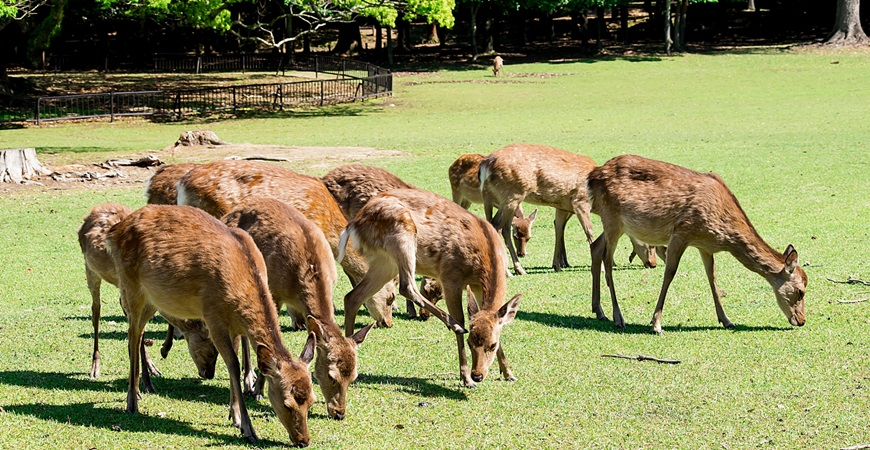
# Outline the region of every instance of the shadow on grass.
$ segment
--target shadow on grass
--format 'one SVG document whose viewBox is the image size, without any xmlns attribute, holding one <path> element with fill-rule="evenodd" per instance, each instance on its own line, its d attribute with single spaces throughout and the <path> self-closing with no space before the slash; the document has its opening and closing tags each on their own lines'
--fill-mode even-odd
<svg viewBox="0 0 870 450">
<path fill-rule="evenodd" d="M 0 384 L 10 386 L 32 387 L 48 390 L 65 390 L 124 393 L 127 391 L 127 377 L 105 380 L 87 378 L 87 373 L 70 373 L 27 371 L 6 371 L 0 373 Z M 153 395 L 157 395 L 175 400 L 195 402 L 206 402 L 221 405 L 228 404 L 229 385 L 222 387 L 205 385 L 197 378 L 176 379 L 160 377 L 151 377 L 157 394 L 144 394 L 143 398 Z M 257 410 L 259 403 L 248 401 L 248 408 Z"/>
<path fill-rule="evenodd" d="M 426 397 L 439 397 L 456 400 L 467 400 L 467 396 L 461 389 L 450 389 L 435 383 L 430 379 L 417 377 L 402 377 L 367 374 L 359 374 L 358 379 L 354 382 L 363 385 L 383 385 L 398 386 L 397 390 L 408 394 Z"/>
<path fill-rule="evenodd" d="M 7 412 L 30 416 L 41 420 L 79 426 L 123 432 L 161 433 L 170 435 L 193 436 L 217 440 L 220 445 L 241 445 L 244 441 L 242 437 L 223 433 L 207 433 L 183 421 L 140 414 L 133 415 L 125 413 L 119 409 L 96 406 L 92 403 L 78 403 L 66 405 L 49 405 L 41 403 L 4 406 Z M 232 425 L 228 423 L 228 429 Z"/>
<path fill-rule="evenodd" d="M 546 326 L 571 329 L 588 329 L 608 333 L 643 334 L 653 334 L 651 325 L 647 323 L 640 324 L 626 323 L 624 329 L 620 330 L 614 326 L 612 320 L 599 320 L 593 317 L 588 317 L 536 312 L 525 312 L 521 310 L 517 313 L 517 319 L 536 322 Z M 757 326 L 738 325 L 730 331 L 719 325 L 700 326 L 674 325 L 664 325 L 662 329 L 666 332 L 684 332 L 717 330 L 738 332 L 755 331 L 787 331 L 792 327 Z"/>
</svg>

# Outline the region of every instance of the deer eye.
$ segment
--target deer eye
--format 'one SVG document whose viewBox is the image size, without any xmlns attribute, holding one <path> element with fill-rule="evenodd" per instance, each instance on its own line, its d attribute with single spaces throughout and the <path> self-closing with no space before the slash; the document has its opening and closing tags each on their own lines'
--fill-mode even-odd
<svg viewBox="0 0 870 450">
<path fill-rule="evenodd" d="M 497 347 L 497 343 L 493 343 L 495 344 L 490 345 L 488 349 L 489 352 L 491 352 L 495 351 Z"/>
</svg>

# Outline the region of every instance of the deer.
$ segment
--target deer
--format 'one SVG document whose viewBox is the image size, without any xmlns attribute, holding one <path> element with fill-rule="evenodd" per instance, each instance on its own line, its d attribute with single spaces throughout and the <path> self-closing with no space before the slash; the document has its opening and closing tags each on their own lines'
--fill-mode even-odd
<svg viewBox="0 0 870 450">
<path fill-rule="evenodd" d="M 486 218 L 501 232 L 510 255 L 517 275 L 526 275 L 525 271 L 518 260 L 518 252 L 512 244 L 507 220 L 515 215 L 523 201 L 538 205 L 555 207 L 556 212 L 554 224 L 556 237 L 552 268 L 557 272 L 568 266 L 564 238 L 565 227 L 571 216 L 576 214 L 589 244 L 593 242 L 593 234 L 589 203 L 585 187 L 587 174 L 597 166 L 590 157 L 543 145 L 514 143 L 495 151 L 481 161 L 479 171 L 479 189 L 489 195 L 483 195 Z M 655 253 L 645 244 L 632 241 L 633 248 L 646 267 L 656 267 Z M 499 212 L 493 219 L 492 206 L 498 206 Z M 530 233 L 522 237 L 527 242 L 532 237 Z"/>
<path fill-rule="evenodd" d="M 329 242 L 333 255 L 337 257 L 340 234 L 348 222 L 335 200 L 320 179 L 312 176 L 299 174 L 272 164 L 254 161 L 221 160 L 194 167 L 178 181 L 178 203 L 198 207 L 218 218 L 249 197 L 272 197 L 290 204 L 321 229 Z M 392 305 L 395 300 L 395 285 L 388 285 L 365 303 L 366 307 L 378 327 L 392 327 Z M 352 285 L 356 285 L 367 271 L 366 260 L 354 248 L 348 248 L 347 256 L 342 262 L 342 266 Z"/>
<path fill-rule="evenodd" d="M 497 77 L 499 73 L 503 67 L 503 58 L 497 55 L 493 58 L 493 69 L 492 67 L 494 77 Z"/>
<path fill-rule="evenodd" d="M 260 372 L 269 380 L 268 395 L 271 405 L 294 445 L 307 446 L 310 441 L 307 419 L 308 410 L 315 400 L 309 367 L 314 355 L 316 340 L 314 332 L 309 334 L 299 358 L 295 358 L 283 343 L 276 307 L 268 289 L 265 261 L 249 234 L 239 229 L 228 227 L 202 210 L 186 206 L 146 205 L 113 226 L 107 237 L 108 250 L 117 269 L 122 301 L 128 317 L 128 347 L 130 366 L 126 413 L 138 414 L 139 390 L 139 347 L 144 326 L 157 309 L 179 318 L 204 320 L 212 340 L 228 369 L 230 384 L 230 418 L 248 442 L 255 443 L 258 439 L 245 405 L 240 382 L 240 365 L 236 352 L 240 336 L 245 335 L 254 347 Z"/>
<path fill-rule="evenodd" d="M 760 237 L 734 195 L 720 176 L 714 173 L 700 173 L 684 167 L 635 155 L 622 155 L 614 158 L 588 173 L 587 194 L 591 202 L 592 211 L 601 216 L 603 232 L 592 245 L 593 268 L 603 262 L 613 308 L 614 324 L 620 328 L 626 327 L 618 305 L 612 277 L 612 256 L 618 239 L 625 234 L 652 245 L 667 245 L 666 264 L 663 282 L 651 324 L 655 333 L 662 334 L 662 313 L 668 289 L 676 274 L 682 254 L 690 246 L 698 248 L 710 286 L 718 321 L 726 328 L 736 327 L 725 314 L 716 282 L 715 253 L 725 251 L 731 254 L 748 269 L 762 276 L 773 288 L 778 305 L 792 326 L 803 326 L 806 321 L 804 299 L 808 279 L 798 262 L 798 253 L 790 243 L 782 254 L 777 252 Z M 593 270 L 592 309 L 599 319 L 607 321 L 600 304 L 600 271 Z"/>
<path fill-rule="evenodd" d="M 336 167 L 321 177 L 327 188 L 335 199 L 348 221 L 352 219 L 363 206 L 372 198 L 383 192 L 395 189 L 418 189 L 413 185 L 406 182 L 390 172 L 382 168 L 357 164 L 349 164 Z M 423 308 L 418 316 L 414 301 L 406 300 L 406 308 L 409 319 L 427 320 L 429 316 L 428 312 Z M 437 280 L 425 277 L 421 282 L 421 287 L 426 286 L 433 295 L 437 292 L 436 296 L 427 298 L 437 301 L 440 291 L 440 287 Z M 397 280 L 390 284 L 396 285 Z"/>
<path fill-rule="evenodd" d="M 179 163 L 160 166 L 146 184 L 145 195 L 148 204 L 154 204 L 175 205 L 177 201 L 176 185 L 178 180 L 191 169 L 199 164 L 194 163 Z M 174 338 L 180 337 L 180 330 L 176 330 L 170 323 L 165 338 L 160 351 L 163 358 L 166 358 L 173 345 Z M 217 354 L 215 350 L 215 359 Z"/>
<path fill-rule="evenodd" d="M 479 169 L 480 163 L 486 156 L 478 154 L 463 154 L 455 160 L 448 169 L 448 173 L 453 201 L 467 210 L 472 203 L 485 204 L 484 196 L 490 196 L 489 191 L 480 188 Z M 520 203 L 511 219 L 511 234 L 517 255 L 521 258 L 527 255 L 526 247 L 532 235 L 531 228 L 537 216 L 537 208 L 527 217 L 525 217 Z M 500 221 L 500 216 L 496 216 L 496 221 Z"/>
<path fill-rule="evenodd" d="M 90 211 L 83 219 L 83 223 L 78 232 L 79 243 L 84 257 L 87 283 L 92 299 L 92 323 L 94 332 L 92 362 L 90 376 L 99 379 L 101 367 L 101 355 L 99 349 L 99 324 L 101 312 L 101 285 L 103 280 L 118 287 L 118 275 L 106 246 L 106 237 L 113 226 L 132 213 L 130 207 L 110 202 L 93 206 Z M 201 321 L 180 319 L 162 313 L 164 318 L 178 330 L 186 339 L 189 352 L 198 370 L 199 376 L 206 379 L 213 379 L 217 357 L 217 351 L 209 338 L 209 332 Z M 142 376 L 144 389 L 150 393 L 155 392 L 150 375 L 160 376 L 161 374 L 146 351 L 143 340 L 140 351 L 144 363 Z"/>
<path fill-rule="evenodd" d="M 507 284 L 505 255 L 495 230 L 490 224 L 447 199 L 431 192 L 409 189 L 397 189 L 380 194 L 369 201 L 350 222 L 341 235 L 338 259 L 343 258 L 348 240 L 356 242 L 368 261 L 369 270 L 360 282 L 344 298 L 346 335 L 354 330 L 355 312 L 365 300 L 398 274 L 401 295 L 428 310 L 456 334 L 461 379 L 466 387 L 473 388 L 486 377 L 493 360 L 497 357 L 502 375 L 507 380 L 516 380 L 508 364 L 500 338 L 503 328 L 515 319 L 522 295 L 518 294 L 505 303 Z M 420 294 L 414 283 L 415 272 L 440 280 L 449 315 Z M 469 327 L 465 330 L 461 296 L 467 287 Z M 469 370 L 463 336 L 467 331 L 473 366 Z"/>
<path fill-rule="evenodd" d="M 307 323 L 306 327 L 317 336 L 317 354 L 314 373 L 327 404 L 327 412 L 332 419 L 341 420 L 345 418 L 348 386 L 357 378 L 357 348 L 363 342 L 374 323 L 370 324 L 349 337 L 345 337 L 335 320 L 332 296 L 337 273 L 333 256 L 323 231 L 291 206 L 273 198 L 254 198 L 241 204 L 222 217 L 221 221 L 228 226 L 242 229 L 250 235 L 265 260 L 269 289 L 278 312 L 285 305 L 297 324 Z M 255 391 L 261 397 L 264 378 L 259 377 Z"/>
</svg>

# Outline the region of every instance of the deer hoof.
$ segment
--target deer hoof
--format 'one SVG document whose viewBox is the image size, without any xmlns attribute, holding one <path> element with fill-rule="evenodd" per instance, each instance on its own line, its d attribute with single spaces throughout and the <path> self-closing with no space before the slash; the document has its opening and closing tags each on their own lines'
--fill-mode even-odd
<svg viewBox="0 0 870 450">
<path fill-rule="evenodd" d="M 467 379 L 464 383 L 465 387 L 469 389 L 473 389 L 477 387 L 477 385 L 474 381 L 468 380 Z"/>
</svg>

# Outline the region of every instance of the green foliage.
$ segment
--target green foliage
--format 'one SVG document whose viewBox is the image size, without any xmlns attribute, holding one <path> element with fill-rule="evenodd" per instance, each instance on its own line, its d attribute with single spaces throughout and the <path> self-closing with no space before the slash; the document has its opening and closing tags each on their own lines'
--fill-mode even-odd
<svg viewBox="0 0 870 450">
<path fill-rule="evenodd" d="M 460 153 L 488 153 L 511 142 L 543 143 L 586 154 L 600 163 L 617 154 L 635 153 L 722 175 L 763 238 L 779 250 L 794 243 L 809 278 L 806 327 L 791 328 L 777 307 L 768 283 L 725 254 L 717 255 L 718 278 L 727 314 L 739 326 L 733 331 L 722 329 L 717 322 L 698 252 L 686 252 L 666 302 L 663 337 L 651 335 L 649 324 L 662 278 L 662 268 L 648 270 L 627 263 L 628 241 L 621 240 L 614 277 L 628 329 L 619 331 L 591 315 L 588 251 L 576 220 L 566 230 L 570 268 L 558 274 L 549 270 L 553 242 L 552 209 L 541 208 L 525 264 L 531 275 L 508 279 L 508 294 L 524 293 L 517 318 L 501 336 L 518 383 L 500 382 L 497 369 L 473 391 L 460 387 L 454 337 L 437 322 L 411 322 L 398 313 L 393 329 L 374 329 L 360 349 L 360 379 L 350 387 L 348 417 L 342 422 L 327 419 L 321 397 L 309 419 L 313 446 L 328 448 L 841 448 L 866 443 L 870 357 L 870 303 L 838 304 L 867 296 L 866 287 L 831 283 L 824 279 L 870 278 L 867 168 L 870 163 L 865 112 L 870 93 L 866 88 L 867 53 L 803 54 L 774 51 L 760 53 L 619 58 L 506 65 L 504 78 L 494 79 L 486 67 L 474 66 L 397 77 L 395 97 L 326 111 L 297 110 L 291 117 L 161 124 L 133 122 L 62 124 L 2 132 L 3 147 L 37 146 L 42 163 L 87 163 L 164 148 L 186 129 L 209 128 L 227 141 L 286 145 L 365 146 L 402 151 L 398 157 L 352 161 L 385 167 L 415 185 L 449 196 L 446 168 Z M 0 447 L 97 448 L 249 448 L 227 420 L 228 378 L 221 362 L 214 380 L 199 381 L 181 341 L 165 360 L 155 360 L 165 376 L 154 380 L 158 395 L 144 395 L 139 416 L 124 415 L 127 370 L 124 320 L 114 287 L 103 284 L 103 376 L 88 379 L 91 343 L 90 303 L 75 233 L 89 206 L 108 200 L 141 207 L 143 184 L 131 183 L 112 188 L 95 186 L 67 189 L 12 189 L 0 196 L 0 388 Z M 279 446 L 289 441 L 268 402 L 246 401 L 263 446 Z M 683 360 L 675 366 L 601 358 L 602 353 L 638 354 Z M 320 176 L 340 161 L 322 158 L 291 163 L 295 170 Z M 297 356 L 306 335 L 288 331 L 290 319 L 282 312 L 283 337 Z M 333 294 L 339 310 L 350 283 L 342 277 Z M 148 337 L 162 339 L 163 323 L 154 321 L 147 328 Z M 163 157 L 175 163 L 189 157 L 183 150 Z"/>
</svg>

